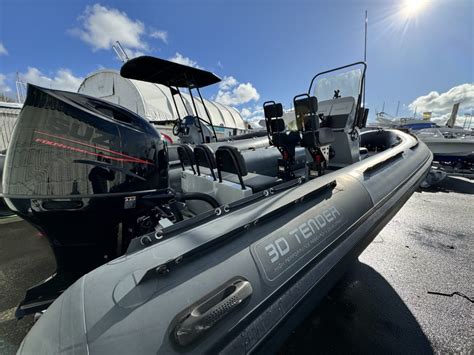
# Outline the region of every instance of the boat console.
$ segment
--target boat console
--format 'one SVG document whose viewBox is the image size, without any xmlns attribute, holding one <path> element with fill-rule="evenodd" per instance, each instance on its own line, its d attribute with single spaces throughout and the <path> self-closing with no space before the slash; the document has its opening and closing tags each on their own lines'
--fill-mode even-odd
<svg viewBox="0 0 474 355">
<path fill-rule="evenodd" d="M 353 163 L 359 161 L 360 133 L 355 125 L 356 114 L 357 110 L 354 97 L 351 96 L 347 97 L 341 97 L 329 100 L 319 102 L 318 115 L 323 118 L 324 124 L 332 130 L 334 138 L 334 143 L 335 153 L 333 158 L 330 163 L 332 167 L 343 167 Z"/>
</svg>

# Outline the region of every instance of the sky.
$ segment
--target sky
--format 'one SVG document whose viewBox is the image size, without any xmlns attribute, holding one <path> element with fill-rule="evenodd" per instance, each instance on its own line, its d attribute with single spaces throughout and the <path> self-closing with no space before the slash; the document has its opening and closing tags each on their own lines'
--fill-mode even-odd
<svg viewBox="0 0 474 355">
<path fill-rule="evenodd" d="M 130 1 L 120 0 L 89 1 L 81 0 L 58 1 L 46 0 L 0 0 L 0 93 L 16 97 L 15 80 L 17 71 L 21 80 L 49 87 L 75 91 L 87 75 L 102 68 L 120 69 L 121 63 L 110 46 L 118 39 L 130 57 L 147 54 L 210 70 L 222 78 L 221 84 L 204 89 L 205 97 L 236 107 L 245 119 L 258 120 L 262 113 L 262 102 L 269 100 L 280 102 L 289 110 L 293 96 L 307 91 L 312 76 L 318 72 L 362 60 L 364 53 L 364 15 L 368 10 L 367 74 L 366 105 L 370 110 L 369 120 L 373 120 L 376 112 L 383 110 L 393 116 L 400 100 L 399 116 L 412 116 L 429 110 L 437 120 L 446 120 L 455 102 L 461 102 L 460 119 L 474 109 L 474 0 L 387 0 L 333 0 L 317 1 L 250 0 L 234 1 L 203 0 L 197 1 L 171 0 Z M 413 2 L 420 2 L 413 12 Z"/>
</svg>

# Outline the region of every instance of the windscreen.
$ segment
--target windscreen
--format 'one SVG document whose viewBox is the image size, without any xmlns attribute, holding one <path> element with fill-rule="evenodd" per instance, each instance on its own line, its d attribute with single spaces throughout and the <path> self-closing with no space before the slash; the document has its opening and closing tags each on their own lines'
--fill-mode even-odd
<svg viewBox="0 0 474 355">
<path fill-rule="evenodd" d="M 359 95 L 362 91 L 363 78 L 364 74 L 364 66 L 362 63 L 358 63 L 345 68 L 331 71 L 324 74 L 317 74 L 310 88 L 310 94 L 316 96 L 318 103 L 325 101 L 334 99 L 338 97 L 342 98 L 353 97 L 356 104 L 358 101 Z M 298 130 L 295 118 L 294 111 L 286 112 L 285 111 L 284 118 L 288 130 Z"/>
<path fill-rule="evenodd" d="M 313 95 L 316 96 L 319 102 L 336 98 L 336 94 L 341 97 L 347 97 L 351 96 L 355 98 L 356 103 L 361 89 L 363 72 L 362 68 L 351 69 L 350 67 L 342 70 L 328 73 L 317 77 L 313 86 Z"/>
</svg>

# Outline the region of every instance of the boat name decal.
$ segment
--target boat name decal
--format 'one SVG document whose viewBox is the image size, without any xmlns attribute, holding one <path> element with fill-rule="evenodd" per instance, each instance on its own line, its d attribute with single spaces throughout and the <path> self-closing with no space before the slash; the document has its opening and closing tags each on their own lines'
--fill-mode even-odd
<svg viewBox="0 0 474 355">
<path fill-rule="evenodd" d="M 311 211 L 304 213 L 301 217 L 309 215 L 305 221 L 291 228 L 287 234 L 282 236 L 280 231 L 276 231 L 260 241 L 251 246 L 252 253 L 256 258 L 266 277 L 270 281 L 274 280 L 288 268 L 293 265 L 299 260 L 324 241 L 343 223 L 344 219 L 339 209 L 333 206 L 324 209 L 316 215 L 311 215 Z"/>
</svg>

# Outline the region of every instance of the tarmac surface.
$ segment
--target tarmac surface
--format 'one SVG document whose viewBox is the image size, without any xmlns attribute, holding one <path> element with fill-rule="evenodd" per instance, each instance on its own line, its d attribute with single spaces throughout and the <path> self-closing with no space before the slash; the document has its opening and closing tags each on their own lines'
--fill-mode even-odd
<svg viewBox="0 0 474 355">
<path fill-rule="evenodd" d="M 295 329 L 279 353 L 284 354 L 329 353 L 474 353 L 474 181 L 460 178 L 447 178 L 438 187 L 415 193 L 401 210 L 381 232 L 352 266 L 344 277 L 316 307 L 311 315 Z M 13 354 L 33 323 L 32 316 L 17 321 L 14 317 L 14 312 L 26 289 L 54 273 L 54 261 L 46 240 L 31 226 L 15 217 L 0 218 L 0 354 Z M 429 292 L 448 294 L 453 296 L 438 295 Z"/>
</svg>

